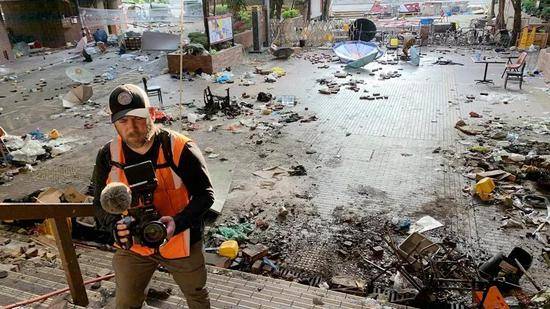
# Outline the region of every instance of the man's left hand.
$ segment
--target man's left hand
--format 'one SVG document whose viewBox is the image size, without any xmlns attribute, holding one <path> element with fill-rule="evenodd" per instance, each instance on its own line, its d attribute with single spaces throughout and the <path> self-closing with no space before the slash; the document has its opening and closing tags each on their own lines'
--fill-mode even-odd
<svg viewBox="0 0 550 309">
<path fill-rule="evenodd" d="M 159 219 L 160 223 L 161 222 L 166 226 L 167 232 L 167 237 L 168 241 L 173 235 L 175 230 L 175 222 L 172 216 L 164 216 Z"/>
</svg>

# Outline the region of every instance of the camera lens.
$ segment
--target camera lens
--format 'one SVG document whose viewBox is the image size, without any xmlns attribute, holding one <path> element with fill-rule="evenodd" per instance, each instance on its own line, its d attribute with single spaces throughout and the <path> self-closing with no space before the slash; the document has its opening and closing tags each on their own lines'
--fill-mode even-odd
<svg viewBox="0 0 550 309">
<path fill-rule="evenodd" d="M 154 245 L 159 246 L 163 243 L 166 238 L 167 234 L 166 227 L 160 222 L 154 222 L 147 223 L 143 228 L 143 232 L 142 232 L 144 243 L 146 243 Z"/>
</svg>

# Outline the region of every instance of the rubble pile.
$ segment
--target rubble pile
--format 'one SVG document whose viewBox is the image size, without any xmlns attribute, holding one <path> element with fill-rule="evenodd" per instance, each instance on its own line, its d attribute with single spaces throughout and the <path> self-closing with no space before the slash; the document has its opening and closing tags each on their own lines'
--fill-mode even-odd
<svg viewBox="0 0 550 309">
<path fill-rule="evenodd" d="M 468 124 L 462 120 L 458 121 L 455 127 L 467 136 L 473 136 L 464 141 L 467 146 L 467 150 L 464 154 L 445 153 L 449 157 L 459 161 L 455 167 L 466 177 L 476 183 L 463 190 L 469 192 L 483 202 L 500 205 L 506 210 L 507 214 L 502 221 L 501 228 L 524 228 L 533 227 L 537 232 L 527 232 L 527 237 L 534 237 L 546 247 L 549 243 L 549 238 L 547 225 L 550 206 L 545 192 L 550 188 L 550 143 L 545 140 L 543 134 L 547 133 L 546 122 L 531 122 L 527 125 L 513 126 L 506 125 L 498 119 L 484 121 L 478 124 Z"/>
<path fill-rule="evenodd" d="M 311 63 L 311 64 L 316 65 L 321 65 L 317 67 L 320 68 L 324 69 L 329 68 L 329 63 L 335 62 L 339 62 L 341 60 L 337 57 L 332 54 L 324 53 L 308 53 L 303 56 L 303 58 Z M 294 57 L 298 58 L 302 58 L 301 54 Z"/>
</svg>

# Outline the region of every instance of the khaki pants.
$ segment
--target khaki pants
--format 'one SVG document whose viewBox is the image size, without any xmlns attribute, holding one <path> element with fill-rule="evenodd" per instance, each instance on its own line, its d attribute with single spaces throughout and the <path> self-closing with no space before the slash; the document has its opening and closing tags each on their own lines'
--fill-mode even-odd
<svg viewBox="0 0 550 309">
<path fill-rule="evenodd" d="M 186 258 L 170 260 L 164 259 L 157 254 L 147 257 L 141 256 L 130 251 L 118 249 L 113 258 L 113 266 L 115 271 L 116 289 L 116 309 L 141 308 L 146 297 L 145 291 L 153 274 L 157 268 L 159 264 L 165 267 L 167 271 L 171 274 L 183 293 L 190 309 L 197 309 L 210 308 L 210 302 L 208 292 L 205 286 L 206 282 L 206 271 L 202 245 L 202 241 L 199 241 L 190 247 L 190 256 Z"/>
</svg>

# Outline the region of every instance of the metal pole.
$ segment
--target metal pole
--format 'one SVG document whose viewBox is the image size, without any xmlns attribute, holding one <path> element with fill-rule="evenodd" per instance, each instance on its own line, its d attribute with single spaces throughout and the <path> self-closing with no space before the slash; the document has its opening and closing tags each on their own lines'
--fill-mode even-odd
<svg viewBox="0 0 550 309">
<path fill-rule="evenodd" d="M 264 11 L 265 21 L 266 41 L 266 45 L 269 47 L 271 45 L 270 28 L 271 28 L 270 23 L 270 0 L 264 0 Z"/>
</svg>

